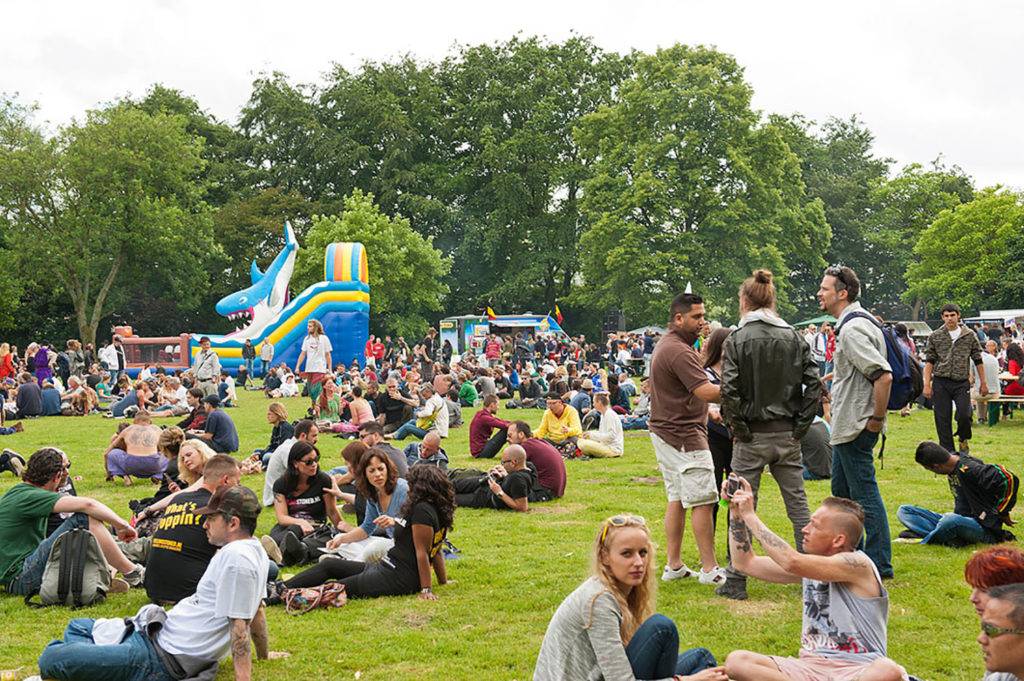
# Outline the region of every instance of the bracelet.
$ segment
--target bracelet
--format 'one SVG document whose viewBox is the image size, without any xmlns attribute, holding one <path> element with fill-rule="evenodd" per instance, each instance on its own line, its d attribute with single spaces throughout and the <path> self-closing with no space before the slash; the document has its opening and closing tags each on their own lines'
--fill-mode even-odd
<svg viewBox="0 0 1024 681">
<path fill-rule="evenodd" d="M 868 418 L 868 420 L 871 420 L 879 422 L 883 422 L 884 420 L 884 416 L 882 417 L 871 415 Z"/>
<path fill-rule="evenodd" d="M 432 588 L 430 587 L 426 587 L 421 589 L 420 593 L 423 594 L 432 594 Z"/>
</svg>

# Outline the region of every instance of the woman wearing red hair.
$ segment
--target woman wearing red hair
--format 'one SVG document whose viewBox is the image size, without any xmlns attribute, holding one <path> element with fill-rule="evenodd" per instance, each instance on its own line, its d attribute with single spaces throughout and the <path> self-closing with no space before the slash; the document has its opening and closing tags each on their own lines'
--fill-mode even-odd
<svg viewBox="0 0 1024 681">
<path fill-rule="evenodd" d="M 1024 583 L 1024 551 L 1009 545 L 999 545 L 982 550 L 972 556 L 966 563 L 964 573 L 966 582 L 974 588 L 969 599 L 980 618 L 988 601 L 988 590 L 995 586 L 1018 583 Z"/>
</svg>

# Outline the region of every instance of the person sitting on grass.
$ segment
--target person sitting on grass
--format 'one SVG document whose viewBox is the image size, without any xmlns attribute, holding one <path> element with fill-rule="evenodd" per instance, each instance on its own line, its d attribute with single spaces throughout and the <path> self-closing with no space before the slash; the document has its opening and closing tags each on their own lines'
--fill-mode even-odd
<svg viewBox="0 0 1024 681">
<path fill-rule="evenodd" d="M 235 453 L 239 447 L 239 438 L 233 421 L 229 415 L 220 408 L 220 399 L 215 395 L 207 395 L 201 399 L 207 416 L 202 431 L 193 428 L 186 433 L 191 438 L 199 438 L 205 440 L 211 449 L 219 453 Z"/>
<path fill-rule="evenodd" d="M 180 445 L 178 451 L 178 484 L 172 485 L 172 492 L 140 508 L 135 516 L 135 526 L 140 529 L 146 526 L 139 522 L 152 518 L 159 518 L 178 493 L 190 493 L 201 489 L 204 483 L 204 476 L 206 464 L 217 454 L 201 440 L 187 440 Z M 145 533 L 144 529 L 139 532 Z"/>
<path fill-rule="evenodd" d="M 936 474 L 946 476 L 954 499 L 954 512 L 942 514 L 912 505 L 901 505 L 897 511 L 898 520 L 908 529 L 900 533 L 900 538 L 912 541 L 919 539 L 921 544 L 937 544 L 957 547 L 975 543 L 994 543 L 1014 539 L 1002 526 L 1014 524 L 1009 515 L 1016 502 L 1019 483 L 1018 477 L 999 464 L 987 464 L 963 451 L 953 455 L 936 442 L 924 441 L 916 448 L 915 459 L 922 467 Z"/>
<path fill-rule="evenodd" d="M 776 583 L 803 583 L 803 634 L 799 658 L 774 656 L 739 650 L 729 653 L 725 663 L 726 674 L 734 681 L 786 681 L 790 679 L 820 680 L 907 681 L 906 670 L 886 656 L 889 597 L 876 566 L 864 552 L 856 549 L 863 536 L 864 512 L 860 505 L 846 498 L 827 497 L 803 530 L 802 554 L 769 530 L 756 515 L 752 490 L 748 482 L 740 477 L 740 487 L 730 498 L 723 487 L 722 498 L 729 501 L 729 544 L 733 567 L 745 575 Z M 752 549 L 752 537 L 757 539 L 768 556 L 756 556 Z"/>
<path fill-rule="evenodd" d="M 455 492 L 455 501 L 458 506 L 472 508 L 485 508 L 523 512 L 528 511 L 529 497 L 536 482 L 536 472 L 527 466 L 525 449 L 519 445 L 509 445 L 502 454 L 501 465 L 495 466 L 483 475 L 461 478 L 453 481 Z M 410 476 L 414 469 L 410 468 Z"/>
<path fill-rule="evenodd" d="M 564 496 L 567 482 L 567 474 L 564 460 L 556 448 L 547 441 L 534 437 L 529 424 L 521 420 L 511 421 L 508 427 L 508 443 L 519 445 L 525 450 L 527 463 L 533 466 L 536 473 L 537 481 L 530 494 L 529 501 L 545 501 Z"/>
<path fill-rule="evenodd" d="M 260 601 L 266 595 L 267 557 L 252 537 L 261 507 L 253 491 L 240 486 L 224 487 L 212 497 L 208 506 L 195 510 L 195 516 L 205 516 L 203 526 L 211 544 L 220 547 L 197 585 L 196 592 L 167 612 L 155 604 L 144 605 L 134 617 L 109 619 L 76 618 L 68 623 L 62 640 L 50 641 L 37 662 L 42 677 L 59 681 L 88 679 L 169 681 L 184 678 L 213 678 L 220 661 L 232 654 L 235 679 L 251 678 L 251 648 L 254 643 L 258 659 L 287 657 L 286 653 L 269 653 L 266 620 Z"/>
<path fill-rule="evenodd" d="M 131 477 L 149 478 L 156 482 L 161 480 L 169 460 L 157 451 L 162 429 L 152 423 L 152 419 L 148 412 L 141 410 L 134 417 L 132 425 L 126 428 L 115 437 L 103 455 L 107 482 L 111 481 L 118 476 L 122 477 L 125 485 L 129 487 L 132 483 Z"/>
<path fill-rule="evenodd" d="M 469 447 L 471 456 L 475 458 L 493 458 L 506 444 L 508 427 L 510 422 L 496 417 L 500 404 L 497 395 L 487 395 L 483 401 L 483 408 L 476 412 L 471 421 L 469 432 Z"/>
<path fill-rule="evenodd" d="M 38 592 L 42 584 L 44 570 L 53 544 L 60 535 L 73 529 L 87 529 L 92 533 L 110 567 L 121 573 L 124 579 L 112 581 L 108 593 L 123 593 L 131 586 L 141 586 L 145 568 L 128 560 L 118 547 L 107 525 L 113 527 L 119 540 L 128 542 L 138 538 L 135 530 L 103 503 L 87 497 L 60 494 L 56 491 L 67 484 L 69 474 L 64 453 L 54 447 L 44 447 L 30 456 L 20 482 L 9 489 L 0 499 L 0 583 L 8 594 L 26 596 Z M 45 536 L 50 513 L 72 513 L 53 533 Z"/>
<path fill-rule="evenodd" d="M 547 408 L 543 415 L 540 425 L 534 433 L 537 438 L 545 439 L 564 452 L 568 448 L 576 449 L 579 436 L 583 433 L 578 412 L 563 401 L 560 393 L 552 391 L 548 393 L 546 400 Z"/>
<path fill-rule="evenodd" d="M 274 506 L 277 523 L 270 531 L 269 538 L 280 550 L 281 560 L 274 561 L 287 565 L 300 565 L 316 560 L 317 556 L 311 555 L 310 544 L 315 542 L 302 542 L 303 538 L 313 533 L 329 519 L 335 527 L 343 527 L 343 521 L 336 504 L 336 497 L 332 494 L 333 482 L 327 474 L 319 469 L 320 452 L 311 442 L 300 441 L 293 445 L 288 457 L 288 466 L 283 477 L 274 484 Z M 272 545 L 261 539 L 269 554 L 274 554 Z"/>
<path fill-rule="evenodd" d="M 624 441 L 622 423 L 618 414 L 611 410 L 609 394 L 602 392 L 595 395 L 593 401 L 595 410 L 601 414 L 599 430 L 583 432 L 577 446 L 585 456 L 600 458 L 618 457 L 623 455 Z"/>
<path fill-rule="evenodd" d="M 327 548 L 334 550 L 338 556 L 352 560 L 363 561 L 379 560 L 393 545 L 395 518 L 399 517 L 408 493 L 408 481 L 398 476 L 398 472 L 387 454 L 376 448 L 366 449 L 362 443 L 351 443 L 349 447 L 360 447 L 364 449 L 353 469 L 353 480 L 357 493 L 365 502 L 363 513 L 358 527 L 354 527 L 343 521 L 338 527 L 343 533 L 332 538 L 327 544 Z"/>
<path fill-rule="evenodd" d="M 274 495 L 273 490 L 274 486 L 284 475 L 288 467 L 288 459 L 292 446 L 299 441 L 307 441 L 314 445 L 318 442 L 319 430 L 314 421 L 310 419 L 302 419 L 295 424 L 293 436 L 285 440 L 273 450 L 266 466 L 264 485 L 262 498 L 265 506 L 274 506 Z"/>
<path fill-rule="evenodd" d="M 279 604 L 284 589 L 316 586 L 330 580 L 340 580 L 349 598 L 367 598 L 418 593 L 422 600 L 437 600 L 437 595 L 433 592 L 430 571 L 432 566 L 439 585 L 448 583 L 442 547 L 453 524 L 456 507 L 452 485 L 443 471 L 434 466 L 415 466 L 408 473 L 408 496 L 394 520 L 394 545 L 380 562 L 351 561 L 340 558 L 327 558 L 285 582 L 275 582 L 267 599 L 267 605 Z M 383 462 L 384 458 L 378 457 L 374 460 Z"/>
<path fill-rule="evenodd" d="M 679 633 L 671 619 L 655 612 L 656 569 L 653 564 L 654 552 L 649 530 L 641 517 L 624 514 L 606 519 L 597 535 L 592 556 L 593 574 L 560 604 L 546 630 L 533 675 L 534 681 L 553 681 L 565 679 L 665 679 L 699 681 L 728 681 L 724 671 L 706 648 L 693 648 L 679 655 Z"/>
<path fill-rule="evenodd" d="M 404 440 L 410 434 L 422 439 L 428 431 L 435 430 L 442 438 L 448 436 L 448 413 L 443 397 L 436 393 L 432 385 L 426 383 L 421 386 L 419 391 L 425 404 L 417 411 L 415 420 L 409 420 L 392 434 L 384 436 L 388 439 Z"/>
<path fill-rule="evenodd" d="M 977 640 L 982 649 L 984 662 L 987 671 L 983 681 L 1017 681 L 1024 676 L 1024 641 L 1021 637 L 1024 632 L 1024 583 L 1014 583 L 992 587 L 989 593 L 989 598 L 981 616 L 981 633 Z"/>
<path fill-rule="evenodd" d="M 982 616 L 989 599 L 989 591 L 992 587 L 1014 583 L 1024 583 L 1024 551 L 1009 544 L 985 548 L 973 554 L 965 564 L 964 573 L 965 580 L 972 589 L 969 601 L 973 606 L 978 616 Z"/>
<path fill-rule="evenodd" d="M 125 410 L 130 407 L 136 407 L 140 410 L 146 410 L 151 406 L 150 403 L 153 394 L 148 383 L 140 380 L 135 382 L 131 389 L 126 391 L 120 399 L 111 405 L 108 414 L 113 418 L 122 418 L 125 414 Z"/>
<path fill-rule="evenodd" d="M 459 374 L 460 387 L 459 390 L 459 402 L 461 406 L 470 408 L 474 407 L 478 397 L 478 393 L 469 373 L 464 371 Z"/>
<path fill-rule="evenodd" d="M 255 450 L 254 455 L 258 457 L 264 469 L 269 463 L 271 456 L 280 444 L 294 436 L 294 426 L 288 419 L 288 414 L 285 405 L 277 400 L 268 404 L 267 421 L 272 427 L 272 431 L 269 444 L 264 448 Z"/>
<path fill-rule="evenodd" d="M 435 465 L 446 471 L 449 459 L 446 451 L 442 448 L 440 436 L 432 430 L 425 435 L 422 442 L 411 443 L 404 448 L 404 455 L 409 466 L 427 464 Z"/>
<path fill-rule="evenodd" d="M 195 511 L 207 505 L 218 487 L 238 485 L 241 477 L 239 464 L 234 458 L 223 454 L 216 454 L 204 466 L 201 486 L 194 491 L 177 493 L 165 509 L 161 521 L 154 535 L 146 564 L 145 586 L 147 595 L 154 603 L 173 604 L 193 594 L 199 581 L 217 550 L 217 546 L 211 543 L 202 527 L 203 519 Z"/>
</svg>

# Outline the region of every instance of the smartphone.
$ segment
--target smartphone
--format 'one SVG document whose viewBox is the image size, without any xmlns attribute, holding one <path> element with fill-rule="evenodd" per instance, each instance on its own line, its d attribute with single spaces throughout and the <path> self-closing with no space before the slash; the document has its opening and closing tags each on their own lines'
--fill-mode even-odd
<svg viewBox="0 0 1024 681">
<path fill-rule="evenodd" d="M 731 497 L 738 491 L 740 484 L 740 478 L 734 473 L 730 473 L 727 479 L 725 492 L 727 496 Z"/>
</svg>

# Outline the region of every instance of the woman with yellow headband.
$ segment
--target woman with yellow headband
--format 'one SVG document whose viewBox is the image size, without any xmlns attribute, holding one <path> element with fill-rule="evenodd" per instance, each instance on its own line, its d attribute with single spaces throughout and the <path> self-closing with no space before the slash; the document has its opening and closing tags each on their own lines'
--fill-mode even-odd
<svg viewBox="0 0 1024 681">
<path fill-rule="evenodd" d="M 679 640 L 676 625 L 666 616 L 654 613 L 656 575 L 653 563 L 654 550 L 643 517 L 623 514 L 605 520 L 596 538 L 593 561 L 595 573 L 565 599 L 555 613 L 544 637 L 534 674 L 534 681 L 565 679 L 603 679 L 607 681 L 630 681 L 634 679 L 683 679 L 695 681 L 728 681 L 725 673 L 708 650 L 698 647 L 678 655 Z"/>
</svg>

